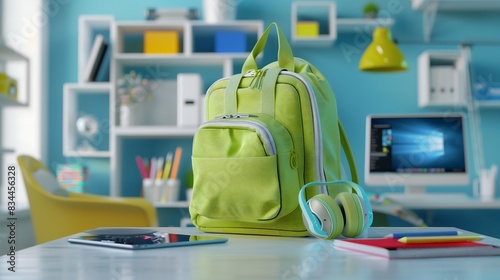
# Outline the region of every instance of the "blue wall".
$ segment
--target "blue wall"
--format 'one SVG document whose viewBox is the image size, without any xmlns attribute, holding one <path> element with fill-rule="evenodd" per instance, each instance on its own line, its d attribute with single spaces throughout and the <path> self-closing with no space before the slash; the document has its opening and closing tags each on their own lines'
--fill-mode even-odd
<svg viewBox="0 0 500 280">
<path fill-rule="evenodd" d="M 409 64 L 409 71 L 389 74 L 359 72 L 357 67 L 362 51 L 369 43 L 371 30 L 348 34 L 339 34 L 338 40 L 332 47 L 319 49 L 293 46 L 295 56 L 306 59 L 318 68 L 329 80 L 337 98 L 340 117 L 345 127 L 360 171 L 364 168 L 364 123 L 366 115 L 378 113 L 415 113 L 460 110 L 456 108 L 428 109 L 419 109 L 417 105 L 417 57 L 424 50 L 450 49 L 457 50 L 460 42 L 472 42 L 472 57 L 473 79 L 485 78 L 494 81 L 500 81 L 500 34 L 497 29 L 500 23 L 499 13 L 441 13 L 437 15 L 430 43 L 423 43 L 422 12 L 411 10 L 411 1 L 389 0 L 377 0 L 383 16 L 390 15 L 396 22 L 392 31 Z M 61 2 L 59 11 L 50 17 L 49 64 L 49 162 L 56 163 L 76 161 L 85 163 L 90 170 L 89 192 L 107 194 L 109 182 L 108 159 L 64 158 L 62 154 L 62 87 L 65 82 L 77 82 L 77 44 L 78 16 L 89 14 L 111 14 L 118 20 L 141 20 L 147 7 L 196 7 L 201 10 L 201 0 L 174 1 L 170 0 L 147 0 L 143 1 L 119 0 L 100 1 L 96 0 L 70 0 Z M 238 0 L 238 19 L 262 19 L 266 25 L 273 21 L 277 22 L 286 34 L 290 36 L 290 13 L 292 1 Z M 500 237 L 500 229 L 493 229 L 494 222 L 500 211 L 435 211 L 432 225 L 447 225 L 480 230 L 484 233 Z M 497 144 L 500 139 L 500 133 L 497 122 L 500 118 L 500 109 L 483 109 L 481 114 L 486 166 L 500 162 L 500 148 Z M 362 1 L 337 1 L 337 17 L 362 17 Z M 267 63 L 276 60 L 276 43 L 271 39 L 263 60 Z M 376 192 L 388 189 L 370 186 L 367 190 Z M 471 187 L 458 189 L 471 193 Z M 190 142 L 186 141 L 185 146 L 189 146 Z"/>
</svg>

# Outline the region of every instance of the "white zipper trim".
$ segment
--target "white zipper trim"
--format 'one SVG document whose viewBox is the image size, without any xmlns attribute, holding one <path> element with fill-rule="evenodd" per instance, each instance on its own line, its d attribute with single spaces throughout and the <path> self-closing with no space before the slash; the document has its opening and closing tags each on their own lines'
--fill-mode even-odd
<svg viewBox="0 0 500 280">
<path fill-rule="evenodd" d="M 324 170 L 323 159 L 322 134 L 318 113 L 318 109 L 316 100 L 314 94 L 314 92 L 306 79 L 300 75 L 294 72 L 286 71 L 282 71 L 283 74 L 295 77 L 296 78 L 303 82 L 307 89 L 310 101 L 312 107 L 313 121 L 315 149 L 316 167 L 316 173 L 317 181 L 322 182 L 326 182 Z M 318 187 L 320 193 L 328 194 L 327 187 L 324 185 Z"/>
<path fill-rule="evenodd" d="M 226 120 L 214 120 L 205 123 L 201 125 L 199 129 L 206 127 L 223 127 L 221 126 L 230 127 L 245 127 L 250 128 L 256 130 L 258 134 L 260 134 L 263 138 L 264 145 L 270 156 L 276 155 L 276 147 L 274 139 L 268 128 L 261 123 L 247 120 L 237 120 L 232 121 Z"/>
</svg>

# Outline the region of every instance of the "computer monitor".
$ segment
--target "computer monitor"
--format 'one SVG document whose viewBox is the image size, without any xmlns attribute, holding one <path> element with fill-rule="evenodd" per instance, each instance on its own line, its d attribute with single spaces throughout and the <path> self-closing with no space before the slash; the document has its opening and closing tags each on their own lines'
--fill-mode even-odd
<svg viewBox="0 0 500 280">
<path fill-rule="evenodd" d="M 469 179 L 466 150 L 464 118 L 462 114 L 447 114 L 433 115 L 422 114 L 418 115 L 369 115 L 366 120 L 366 132 L 365 181 L 366 185 L 389 186 L 387 187 L 405 186 L 405 193 L 425 193 L 426 187 L 437 186 L 449 186 L 453 187 L 469 184 Z"/>
</svg>

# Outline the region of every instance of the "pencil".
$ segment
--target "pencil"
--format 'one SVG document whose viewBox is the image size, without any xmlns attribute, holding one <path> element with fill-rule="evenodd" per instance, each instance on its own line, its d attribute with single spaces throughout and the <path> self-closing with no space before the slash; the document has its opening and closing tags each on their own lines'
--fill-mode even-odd
<svg viewBox="0 0 500 280">
<path fill-rule="evenodd" d="M 173 164 L 170 176 L 170 179 L 177 179 L 177 175 L 179 167 L 181 157 L 182 153 L 182 147 L 178 146 L 180 147 L 177 147 L 175 152 Z"/>
<path fill-rule="evenodd" d="M 457 230 L 454 230 L 450 231 L 427 231 L 407 232 L 395 233 L 384 236 L 387 238 L 399 239 L 403 237 L 414 237 L 435 236 L 455 236 L 459 234 Z"/>
<path fill-rule="evenodd" d="M 167 179 L 169 176 L 172 164 L 172 160 L 173 156 L 172 152 L 168 152 L 165 159 L 165 164 L 163 172 L 163 176 L 162 177 L 163 179 Z"/>
<path fill-rule="evenodd" d="M 481 240 L 483 236 L 477 235 L 457 235 L 455 236 L 437 236 L 415 237 L 405 237 L 398 239 L 399 242 L 406 243 L 432 243 L 453 242 L 474 241 Z"/>
<path fill-rule="evenodd" d="M 158 157 L 157 162 L 157 166 L 156 177 L 157 179 L 161 179 L 162 178 L 162 174 L 164 162 L 164 158 L 162 157 Z"/>
</svg>

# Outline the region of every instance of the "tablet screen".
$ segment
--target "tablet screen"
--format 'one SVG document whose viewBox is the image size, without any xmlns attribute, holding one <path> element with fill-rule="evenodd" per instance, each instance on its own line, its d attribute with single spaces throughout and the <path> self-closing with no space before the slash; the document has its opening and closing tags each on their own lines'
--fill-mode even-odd
<svg viewBox="0 0 500 280">
<path fill-rule="evenodd" d="M 229 239 L 220 237 L 191 235 L 180 234 L 160 232 L 152 232 L 152 233 L 133 235 L 110 234 L 96 235 L 84 235 L 68 238 L 69 243 L 75 243 L 92 245 L 110 247 L 135 250 L 184 246 L 219 243 L 223 243 L 228 241 Z"/>
</svg>

